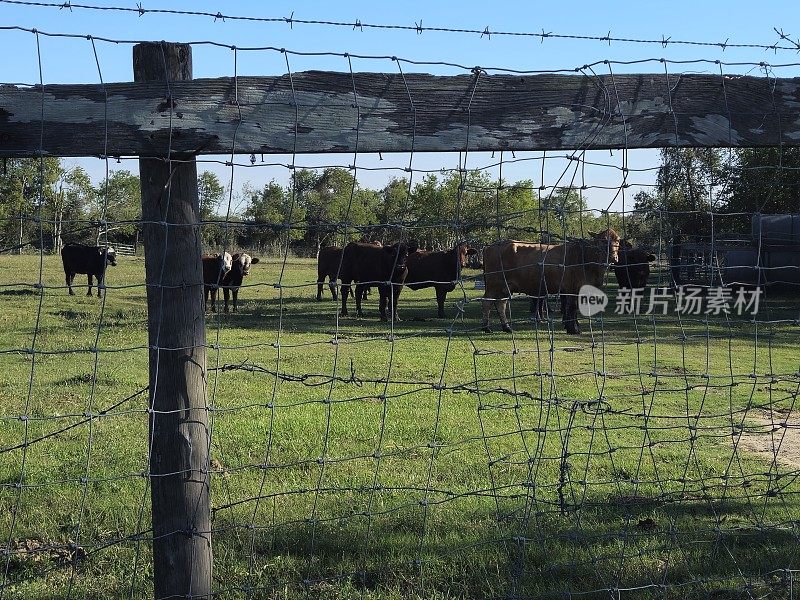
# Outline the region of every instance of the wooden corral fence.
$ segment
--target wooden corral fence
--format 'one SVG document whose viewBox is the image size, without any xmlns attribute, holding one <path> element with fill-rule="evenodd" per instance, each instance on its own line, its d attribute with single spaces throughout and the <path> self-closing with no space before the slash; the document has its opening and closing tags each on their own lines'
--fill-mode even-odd
<svg viewBox="0 0 800 600">
<path fill-rule="evenodd" d="M 206 399 L 205 338 L 200 260 L 201 250 L 195 156 L 200 154 L 342 152 L 406 152 L 507 150 L 585 150 L 611 148 L 712 147 L 800 145 L 800 80 L 766 77 L 669 74 L 602 75 L 489 75 L 479 68 L 462 77 L 415 74 L 305 72 L 275 77 L 245 77 L 192 80 L 191 46 L 161 42 L 134 46 L 134 82 L 80 85 L 0 86 L 0 157 L 139 155 L 143 195 L 142 220 L 145 250 L 149 328 L 151 428 L 150 467 L 156 597 L 211 598 L 211 528 L 209 510 L 209 436 Z"/>
<path fill-rule="evenodd" d="M 136 245 L 112 242 L 108 243 L 113 247 L 117 255 L 128 256 L 135 256 L 137 249 Z"/>
</svg>

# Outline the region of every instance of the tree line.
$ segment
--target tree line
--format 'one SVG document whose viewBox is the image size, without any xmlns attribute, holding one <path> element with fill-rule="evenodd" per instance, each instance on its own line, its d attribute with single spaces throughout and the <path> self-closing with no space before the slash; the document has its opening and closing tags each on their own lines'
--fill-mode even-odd
<svg viewBox="0 0 800 600">
<path fill-rule="evenodd" d="M 272 181 L 259 188 L 248 183 L 234 193 L 213 173 L 205 170 L 197 177 L 203 241 L 206 248 L 239 247 L 270 253 L 289 243 L 296 252 L 313 255 L 322 247 L 364 237 L 384 241 L 414 238 L 422 247 L 448 248 L 458 241 L 481 243 L 507 238 L 554 242 L 611 226 L 643 244 L 656 245 L 659 240 L 685 241 L 709 236 L 713 225 L 715 233 L 749 232 L 749 218 L 753 212 L 772 213 L 800 212 L 800 148 L 732 149 L 687 149 L 663 148 L 655 186 L 634 196 L 634 212 L 623 215 L 588 210 L 586 191 L 572 186 L 540 191 L 530 179 L 513 182 L 493 179 L 483 171 L 444 171 L 414 179 L 393 178 L 381 189 L 364 188 L 348 168 L 296 169 L 288 185 Z M 7 252 L 42 246 L 57 253 L 64 243 L 108 241 L 133 244 L 139 241 L 141 207 L 139 177 L 124 169 L 110 171 L 108 177 L 95 184 L 81 166 L 67 168 L 59 158 L 4 159 L 0 176 L 0 250 Z"/>
</svg>

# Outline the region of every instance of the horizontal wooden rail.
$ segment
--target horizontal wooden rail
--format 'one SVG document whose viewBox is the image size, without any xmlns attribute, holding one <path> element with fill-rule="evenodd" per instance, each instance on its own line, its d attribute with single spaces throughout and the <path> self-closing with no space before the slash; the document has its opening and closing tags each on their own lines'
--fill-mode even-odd
<svg viewBox="0 0 800 600">
<path fill-rule="evenodd" d="M 92 85 L 0 86 L 0 157 L 55 156 L 165 156 L 167 152 L 205 154 L 252 153 L 373 152 L 512 150 L 573 150 L 578 149 L 800 145 L 800 80 L 745 76 L 644 74 L 605 76 L 561 75 L 485 75 L 438 76 L 423 74 L 340 73 L 311 71 L 276 77 L 247 77 Z"/>
</svg>

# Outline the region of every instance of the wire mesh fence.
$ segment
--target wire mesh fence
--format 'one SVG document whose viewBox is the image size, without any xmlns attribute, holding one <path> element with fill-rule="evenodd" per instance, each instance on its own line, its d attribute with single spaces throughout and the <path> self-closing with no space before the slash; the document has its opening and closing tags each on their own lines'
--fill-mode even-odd
<svg viewBox="0 0 800 600">
<path fill-rule="evenodd" d="M 68 295 L 58 241 L 100 245 L 131 242 L 148 226 L 200 239 L 208 255 L 229 253 L 234 264 L 250 256 L 232 299 L 206 314 L 204 385 L 208 461 L 196 471 L 190 465 L 166 476 L 194 478 L 210 488 L 212 530 L 168 532 L 213 539 L 213 594 L 219 597 L 593 597 L 652 596 L 793 597 L 798 545 L 798 366 L 800 239 L 794 220 L 769 214 L 797 213 L 795 148 L 785 130 L 763 151 L 738 148 L 729 122 L 723 149 L 680 147 L 679 115 L 670 115 L 659 153 L 631 148 L 621 136 L 614 152 L 593 149 L 602 127 L 587 127 L 582 141 L 571 151 L 473 151 L 479 133 L 469 124 L 449 155 L 414 151 L 419 131 L 410 132 L 410 153 L 363 153 L 361 125 L 369 112 L 356 85 L 359 60 L 374 61 L 404 79 L 408 64 L 395 57 L 360 57 L 331 53 L 349 78 L 354 153 L 261 155 L 238 146 L 234 131 L 229 156 L 197 156 L 197 164 L 228 179 L 205 213 L 201 193 L 196 224 L 188 228 L 130 214 L 114 172 L 137 163 L 104 154 L 91 210 L 68 209 L 71 187 L 38 145 L 38 158 L 7 158 L 2 184 L 20 189 L 2 220 L 0 383 L 0 598 L 152 596 L 154 532 L 150 512 L 154 474 L 151 352 L 172 349 L 148 328 L 148 288 L 180 288 L 145 278 L 145 260 L 120 254 L 93 296 Z M 319 288 L 322 251 L 363 238 L 390 247 L 400 241 L 411 254 L 371 249 L 391 258 L 391 271 L 361 273 L 358 283 L 375 285 L 360 317 L 341 315 L 348 287 Z M 444 255 L 445 267 L 424 273 L 422 289 L 404 289 L 384 321 L 378 320 L 378 299 L 396 268 L 430 254 Z M 292 61 L 303 54 L 278 48 L 232 49 L 235 55 L 268 55 L 281 60 L 290 83 L 290 146 L 301 144 L 305 110 Z M 767 81 L 796 72 L 796 65 L 726 65 L 711 61 L 721 85 L 755 68 Z M 463 112 L 485 78 L 504 72 L 433 62 L 427 66 L 470 77 Z M 564 282 L 595 283 L 587 272 L 600 272 L 598 311 Z M 606 229 L 620 234 L 597 258 L 587 258 L 590 236 Z M 236 131 L 242 131 L 248 97 L 234 65 Z M 546 276 L 530 269 L 549 252 L 557 284 L 531 288 Z M 196 159 L 171 153 L 172 134 L 162 149 L 170 175 Z M 493 290 L 479 285 L 499 276 L 512 300 L 498 311 Z M 471 265 L 445 253 L 462 243 L 477 252 Z M 678 82 L 683 65 L 654 59 L 652 63 Z M 89 38 L 100 82 L 105 81 L 98 38 Z M 613 79 L 616 66 L 605 61 L 579 70 L 591 80 L 601 64 Z M 506 321 L 511 331 L 485 332 L 486 306 L 492 322 Z M 511 253 L 500 269 L 488 262 L 497 247 Z M 200 303 L 200 276 L 182 288 Z M 578 337 L 564 331 L 573 316 L 583 327 Z M 264 188 L 241 188 L 258 171 Z M 447 292 L 441 317 L 434 290 Z M 621 282 L 639 276 L 638 295 Z M 170 124 L 184 118 L 167 102 Z M 408 113 L 421 111 L 409 90 Z M 42 104 L 47 90 L 38 57 Z M 583 249 L 577 262 L 563 247 Z M 334 281 L 348 262 L 339 255 Z M 42 118 L 32 128 L 58 127 Z"/>
</svg>

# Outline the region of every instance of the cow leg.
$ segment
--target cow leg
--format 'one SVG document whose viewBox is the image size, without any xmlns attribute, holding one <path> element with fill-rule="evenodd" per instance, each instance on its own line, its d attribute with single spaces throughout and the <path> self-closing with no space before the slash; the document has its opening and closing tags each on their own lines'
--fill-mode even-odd
<svg viewBox="0 0 800 600">
<path fill-rule="evenodd" d="M 379 303 L 380 317 L 382 321 L 388 321 L 387 312 L 387 304 L 389 304 L 389 297 L 390 291 L 386 290 L 385 286 L 379 286 Z"/>
<path fill-rule="evenodd" d="M 210 291 L 211 303 L 211 313 L 216 312 L 216 305 L 217 289 L 219 289 L 215 286 L 211 287 Z"/>
<path fill-rule="evenodd" d="M 561 297 L 562 313 L 562 317 L 566 333 L 579 334 L 580 332 L 577 317 L 577 296 L 564 294 Z"/>
<path fill-rule="evenodd" d="M 234 314 L 235 313 L 237 312 L 238 292 L 238 288 L 232 290 L 233 310 Z"/>
<path fill-rule="evenodd" d="M 336 279 L 333 277 L 329 277 L 329 282 L 328 284 L 334 301 L 338 300 Z"/>
<path fill-rule="evenodd" d="M 438 311 L 438 317 L 441 318 L 445 317 L 445 313 L 444 306 L 447 294 L 447 290 L 445 286 L 436 286 L 436 295 Z"/>
<path fill-rule="evenodd" d="M 542 308 L 542 299 L 539 297 L 532 297 L 530 304 L 530 312 L 535 322 L 539 322 L 541 320 Z"/>
<path fill-rule="evenodd" d="M 324 275 L 322 278 L 318 278 L 317 285 L 317 294 L 316 298 L 317 302 L 322 300 L 324 283 Z M 334 296 L 334 301 L 335 299 L 335 294 Z"/>
<path fill-rule="evenodd" d="M 507 312 L 509 301 L 508 297 L 504 297 L 497 300 L 497 307 L 500 318 L 503 331 L 509 333 L 513 332 L 509 320 L 509 316 Z"/>
<path fill-rule="evenodd" d="M 98 275 L 97 280 L 97 297 L 101 299 L 101 292 L 104 288 L 104 275 Z"/>
<path fill-rule="evenodd" d="M 361 306 L 362 302 L 364 284 L 358 283 L 355 288 L 355 299 L 357 311 L 357 316 L 362 317 L 363 315 Z"/>
<path fill-rule="evenodd" d="M 72 284 L 74 279 L 75 273 L 66 273 L 66 282 L 69 292 L 70 295 L 75 295 L 74 292 L 72 288 Z"/>
<path fill-rule="evenodd" d="M 482 310 L 483 314 L 482 323 L 482 328 L 485 333 L 491 333 L 492 331 L 490 327 L 490 315 L 491 311 L 495 304 L 495 301 L 485 297 L 482 300 Z"/>
<path fill-rule="evenodd" d="M 88 283 L 88 287 L 87 296 L 92 296 L 93 276 L 92 274 L 87 274 Z"/>
<path fill-rule="evenodd" d="M 204 286 L 204 311 L 208 312 L 208 304 L 209 294 L 210 290 L 208 286 Z"/>
<path fill-rule="evenodd" d="M 347 304 L 347 300 L 350 293 L 351 282 L 349 281 L 342 280 L 341 287 L 340 285 L 341 307 L 340 316 L 348 316 Z"/>
<path fill-rule="evenodd" d="M 538 322 L 542 322 L 546 321 L 547 296 L 540 296 L 538 297 L 533 297 L 531 301 L 530 308 L 534 321 Z"/>
<path fill-rule="evenodd" d="M 392 304 L 391 308 L 394 320 L 397 321 L 401 321 L 401 320 L 398 314 L 398 304 L 399 296 L 402 290 L 403 285 L 394 283 L 391 286 L 391 296 Z"/>
<path fill-rule="evenodd" d="M 229 287 L 223 287 L 224 309 L 224 313 L 229 313 L 229 305 L 230 293 L 231 291 Z"/>
</svg>

